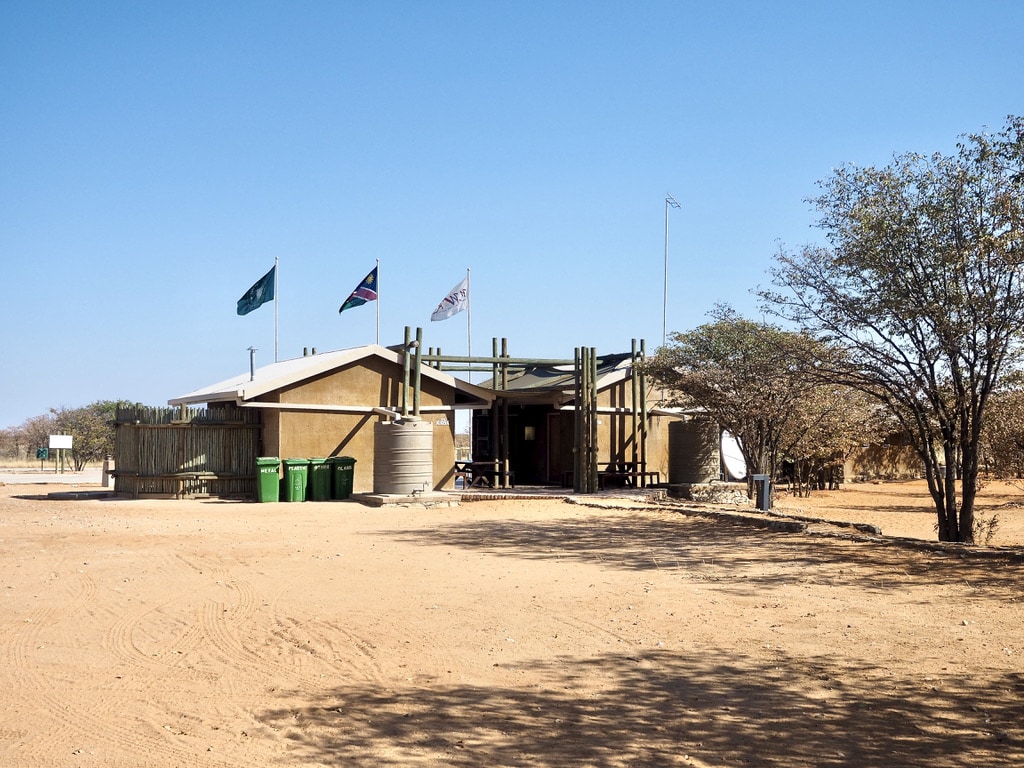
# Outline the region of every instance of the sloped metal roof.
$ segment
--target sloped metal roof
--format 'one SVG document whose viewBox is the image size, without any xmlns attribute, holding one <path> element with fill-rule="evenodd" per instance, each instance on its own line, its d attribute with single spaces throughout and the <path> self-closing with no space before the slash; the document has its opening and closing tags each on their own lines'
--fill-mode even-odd
<svg viewBox="0 0 1024 768">
<path fill-rule="evenodd" d="M 404 353 L 373 344 L 364 346 L 317 354 L 276 362 L 256 369 L 253 376 L 248 371 L 169 400 L 169 405 L 179 405 L 227 401 L 243 403 L 254 400 L 267 393 L 287 387 L 357 362 L 371 356 L 375 356 L 398 365 L 404 365 Z M 421 377 L 429 378 L 451 387 L 465 396 L 464 401 L 482 401 L 487 404 L 494 399 L 494 394 L 484 387 L 477 386 L 451 376 L 425 364 L 421 369 Z"/>
<path fill-rule="evenodd" d="M 561 402 L 572 399 L 575 395 L 575 367 L 572 363 L 564 365 L 530 365 L 509 370 L 506 389 L 494 391 L 496 395 L 508 399 L 525 402 Z M 597 357 L 597 372 L 596 387 L 600 390 L 625 379 L 630 375 L 632 368 L 632 353 L 616 353 Z M 494 383 L 492 379 L 481 382 L 480 386 L 493 390 Z"/>
</svg>

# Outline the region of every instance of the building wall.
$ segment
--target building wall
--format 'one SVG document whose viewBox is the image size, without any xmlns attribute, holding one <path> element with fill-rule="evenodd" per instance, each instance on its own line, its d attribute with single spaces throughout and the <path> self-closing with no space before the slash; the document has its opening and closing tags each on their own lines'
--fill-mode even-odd
<svg viewBox="0 0 1024 768">
<path fill-rule="evenodd" d="M 888 480 L 897 480 L 916 479 L 925 476 L 921 460 L 910 446 L 899 444 L 898 439 L 893 439 L 885 444 L 866 446 L 854 453 L 845 463 L 843 470 L 843 477 L 846 482 L 866 481 L 879 479 Z"/>
<path fill-rule="evenodd" d="M 574 467 L 575 415 L 572 410 L 558 410 L 550 404 L 534 405 L 510 404 L 508 417 L 510 458 L 518 484 L 545 483 L 564 483 Z M 634 438 L 632 384 L 628 379 L 598 392 L 598 465 L 632 463 L 635 442 L 638 464 L 641 458 L 639 443 Z M 646 470 L 660 472 L 662 482 L 667 482 L 668 466 L 668 424 L 673 418 L 648 415 Z M 497 448 L 494 438 L 495 428 L 489 411 L 477 411 L 474 420 L 474 459 L 479 460 L 492 457 Z M 648 392 L 649 408 L 655 401 Z M 637 432 L 640 426 L 638 413 Z"/>
<path fill-rule="evenodd" d="M 615 462 L 632 462 L 634 442 L 632 409 L 633 405 L 632 382 L 627 379 L 598 392 L 599 423 L 598 432 L 599 464 Z M 666 481 L 668 469 L 668 425 L 671 417 L 648 415 L 646 449 L 646 470 L 660 472 L 662 481 Z M 649 390 L 647 396 L 648 410 L 658 401 Z M 616 408 L 619 412 L 599 412 L 603 408 Z M 640 445 L 637 441 L 636 450 L 638 463 L 640 459 Z M 637 432 L 640 427 L 638 413 Z"/>
<path fill-rule="evenodd" d="M 357 493 L 373 492 L 374 446 L 374 423 L 386 417 L 375 413 L 360 414 L 265 408 L 264 447 L 278 458 L 326 458 L 334 456 L 348 456 L 356 459 L 352 490 Z M 352 365 L 274 393 L 262 399 L 267 402 L 301 404 L 385 407 L 400 411 L 404 373 L 402 367 L 371 356 Z M 441 413 L 422 413 L 422 419 L 433 423 L 433 473 L 435 489 L 452 486 L 455 455 L 454 409 Z M 425 377 L 421 381 L 420 407 L 451 405 L 455 390 Z"/>
</svg>

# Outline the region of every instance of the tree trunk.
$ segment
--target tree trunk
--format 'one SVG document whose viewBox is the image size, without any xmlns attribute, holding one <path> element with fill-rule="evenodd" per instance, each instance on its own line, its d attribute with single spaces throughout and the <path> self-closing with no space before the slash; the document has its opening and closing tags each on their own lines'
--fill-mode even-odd
<svg viewBox="0 0 1024 768">
<path fill-rule="evenodd" d="M 958 542 L 962 541 L 957 503 L 957 485 L 956 448 L 952 441 L 946 439 L 943 446 L 945 459 L 941 498 L 935 498 L 938 514 L 938 540 L 946 542 Z"/>
<path fill-rule="evenodd" d="M 978 488 L 977 480 L 980 468 L 979 455 L 979 445 L 967 445 L 961 453 L 962 470 L 961 474 L 962 494 L 958 523 L 959 531 L 959 541 L 970 544 L 974 544 L 974 513 L 976 496 Z"/>
</svg>

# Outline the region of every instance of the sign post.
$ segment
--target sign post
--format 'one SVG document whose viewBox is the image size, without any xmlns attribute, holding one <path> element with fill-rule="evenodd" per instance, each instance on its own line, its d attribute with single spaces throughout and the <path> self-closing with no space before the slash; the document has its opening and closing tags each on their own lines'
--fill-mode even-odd
<svg viewBox="0 0 1024 768">
<path fill-rule="evenodd" d="M 73 436 L 69 435 L 55 435 L 51 434 L 49 437 L 49 449 L 57 451 L 59 469 L 55 468 L 55 473 L 59 472 L 63 473 L 64 456 L 63 451 L 72 449 L 73 445 Z"/>
</svg>

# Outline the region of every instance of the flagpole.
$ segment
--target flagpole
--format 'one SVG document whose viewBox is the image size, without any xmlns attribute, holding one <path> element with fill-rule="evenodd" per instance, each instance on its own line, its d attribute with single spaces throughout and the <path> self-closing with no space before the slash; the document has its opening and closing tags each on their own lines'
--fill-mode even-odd
<svg viewBox="0 0 1024 768">
<path fill-rule="evenodd" d="M 376 343 L 379 347 L 380 339 L 380 300 L 379 279 L 380 275 L 379 270 L 380 260 L 376 258 L 376 269 L 377 281 L 375 287 L 377 293 L 376 308 Z"/>
<path fill-rule="evenodd" d="M 466 277 L 467 290 L 467 356 L 472 358 L 471 343 L 471 317 L 472 297 L 470 289 L 470 269 L 467 267 L 467 279 Z M 468 381 L 472 384 L 472 363 L 470 363 L 468 374 Z"/>
<path fill-rule="evenodd" d="M 665 243 L 664 266 L 663 301 L 663 346 L 667 345 L 667 313 L 668 291 L 669 249 L 669 211 L 670 207 L 678 209 L 682 207 L 678 202 L 671 194 L 667 193 L 665 200 Z"/>
<path fill-rule="evenodd" d="M 274 283 L 274 293 L 275 315 L 274 323 L 275 345 L 275 363 L 279 361 L 279 317 L 278 313 L 279 297 L 279 293 L 278 278 L 279 274 L 278 263 L 278 257 L 275 256 Z"/>
</svg>

